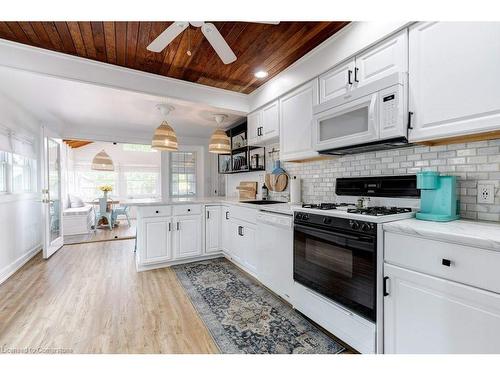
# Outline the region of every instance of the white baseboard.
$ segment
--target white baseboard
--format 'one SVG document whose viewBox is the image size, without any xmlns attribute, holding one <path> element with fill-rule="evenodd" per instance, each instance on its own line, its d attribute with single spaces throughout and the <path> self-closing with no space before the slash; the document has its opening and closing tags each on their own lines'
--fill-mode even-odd
<svg viewBox="0 0 500 375">
<path fill-rule="evenodd" d="M 10 264 L 3 268 L 0 272 L 0 286 L 4 282 L 18 270 L 33 257 L 40 251 L 42 250 L 42 245 L 37 245 L 26 253 Z"/>
</svg>

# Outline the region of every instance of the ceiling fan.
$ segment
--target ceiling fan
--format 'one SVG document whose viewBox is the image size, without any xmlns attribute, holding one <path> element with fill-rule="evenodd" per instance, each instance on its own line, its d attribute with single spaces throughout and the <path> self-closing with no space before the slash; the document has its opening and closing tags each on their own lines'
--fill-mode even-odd
<svg viewBox="0 0 500 375">
<path fill-rule="evenodd" d="M 160 52 L 179 35 L 190 25 L 194 27 L 200 28 L 203 34 L 214 49 L 218 56 L 220 57 L 224 64 L 229 64 L 235 61 L 237 57 L 213 23 L 199 22 L 175 21 L 166 29 L 151 43 L 147 47 L 148 50 L 154 52 Z M 269 22 L 259 22 L 257 23 L 278 24 L 279 21 L 275 22 L 271 21 Z"/>
</svg>

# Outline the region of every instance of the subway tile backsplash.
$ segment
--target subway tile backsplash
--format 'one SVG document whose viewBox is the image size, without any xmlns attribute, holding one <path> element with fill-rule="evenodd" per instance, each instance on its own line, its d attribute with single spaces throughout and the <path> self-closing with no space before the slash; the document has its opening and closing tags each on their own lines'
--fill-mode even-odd
<svg viewBox="0 0 500 375">
<path fill-rule="evenodd" d="M 483 141 L 439 146 L 414 146 L 398 149 L 343 156 L 330 159 L 300 163 L 285 162 L 283 166 L 290 175 L 295 175 L 302 179 L 302 201 L 313 203 L 335 201 L 335 178 L 342 177 L 373 176 L 388 175 L 414 174 L 422 170 L 431 170 L 458 176 L 458 191 L 462 217 L 477 220 L 500 221 L 500 140 Z M 477 183 L 493 184 L 495 188 L 495 204 L 477 204 Z M 273 168 L 268 164 L 268 171 Z"/>
</svg>

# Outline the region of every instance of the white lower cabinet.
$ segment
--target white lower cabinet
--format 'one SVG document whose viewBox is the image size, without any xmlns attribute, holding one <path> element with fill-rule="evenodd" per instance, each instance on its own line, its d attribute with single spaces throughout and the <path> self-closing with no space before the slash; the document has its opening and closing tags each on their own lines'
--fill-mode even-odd
<svg viewBox="0 0 500 375">
<path fill-rule="evenodd" d="M 384 234 L 384 330 L 384 353 L 422 353 L 435 354 L 484 353 L 500 353 L 500 293 L 498 271 L 500 267 L 500 252 L 493 251 L 422 237 L 387 231 Z"/>
<path fill-rule="evenodd" d="M 243 226 L 242 234 L 240 239 L 243 250 L 243 263 L 247 270 L 254 275 L 258 275 L 258 256 L 256 246 L 256 225 L 247 225 Z"/>
<path fill-rule="evenodd" d="M 222 206 L 221 213 L 221 247 L 224 252 L 230 253 L 232 247 L 231 244 L 231 238 L 230 215 L 230 210 L 228 206 Z"/>
<path fill-rule="evenodd" d="M 143 235 L 140 239 L 140 245 L 143 249 L 141 263 L 146 264 L 150 264 L 168 261 L 172 259 L 172 246 L 171 241 L 172 217 L 152 217 L 150 218 L 144 218 L 143 221 L 141 230 Z"/>
<path fill-rule="evenodd" d="M 174 254 L 176 259 L 198 256 L 202 254 L 202 215 L 189 215 L 187 216 L 174 217 L 174 229 L 173 240 Z"/>
<path fill-rule="evenodd" d="M 205 209 L 205 253 L 209 254 L 212 253 L 218 253 L 221 249 L 221 206 L 207 206 Z"/>
<path fill-rule="evenodd" d="M 384 353 L 409 353 L 413 354 L 424 353 L 500 353 L 500 295 L 454 282 L 391 265 L 385 265 L 385 275 L 388 279 L 388 291 L 389 295 L 385 297 L 384 306 Z"/>
</svg>

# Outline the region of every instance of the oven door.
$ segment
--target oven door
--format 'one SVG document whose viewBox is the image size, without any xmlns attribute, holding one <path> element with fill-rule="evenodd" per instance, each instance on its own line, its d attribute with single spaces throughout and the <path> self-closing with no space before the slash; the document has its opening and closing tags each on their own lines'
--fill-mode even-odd
<svg viewBox="0 0 500 375">
<path fill-rule="evenodd" d="M 294 224 L 294 280 L 299 283 L 343 305 L 353 311 L 375 322 L 376 315 L 376 237 L 362 234 L 349 234 Z"/>
<path fill-rule="evenodd" d="M 313 120 L 313 131 L 314 147 L 316 151 L 322 151 L 336 148 L 361 144 L 378 140 L 379 136 L 379 117 L 378 92 L 377 92 L 315 114 Z"/>
</svg>

